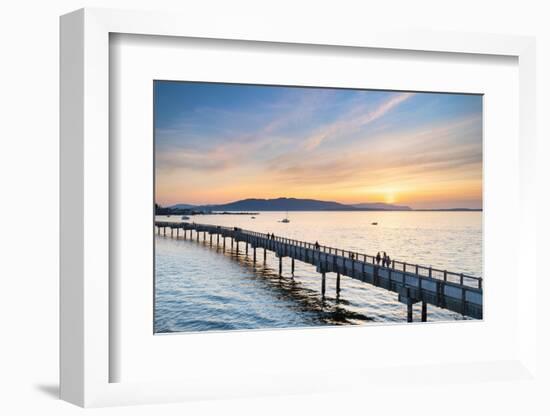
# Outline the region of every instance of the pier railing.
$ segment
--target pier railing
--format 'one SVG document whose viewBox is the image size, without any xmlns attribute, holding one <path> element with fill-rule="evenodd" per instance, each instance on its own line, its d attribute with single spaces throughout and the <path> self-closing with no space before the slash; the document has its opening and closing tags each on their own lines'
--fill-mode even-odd
<svg viewBox="0 0 550 416">
<path fill-rule="evenodd" d="M 157 221 L 155 224 L 160 227 L 174 227 L 187 228 L 186 225 L 190 228 L 194 228 L 197 226 L 210 228 L 216 230 L 262 238 L 296 246 L 319 251 L 323 253 L 332 254 L 338 256 L 347 257 L 355 260 L 378 265 L 376 261 L 376 256 L 338 248 L 313 243 L 279 236 L 276 236 L 272 239 L 270 234 L 263 233 L 249 230 L 244 230 L 238 227 L 229 227 L 206 224 L 185 223 L 163 222 Z M 391 260 L 389 266 L 383 266 L 390 269 L 401 271 L 461 285 L 482 289 L 483 278 L 474 276 L 431 267 L 397 260 Z"/>
</svg>

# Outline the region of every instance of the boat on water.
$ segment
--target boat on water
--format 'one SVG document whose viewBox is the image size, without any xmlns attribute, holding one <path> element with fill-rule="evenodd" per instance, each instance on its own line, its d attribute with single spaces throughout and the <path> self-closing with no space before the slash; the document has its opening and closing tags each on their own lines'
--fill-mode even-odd
<svg viewBox="0 0 550 416">
<path fill-rule="evenodd" d="M 285 218 L 280 221 L 280 222 L 285 223 L 289 223 L 290 221 L 288 217 L 288 212 L 287 210 L 286 216 Z"/>
<path fill-rule="evenodd" d="M 183 220 L 188 220 L 191 218 L 189 216 L 185 216 L 185 215 L 180 218 Z"/>
<path fill-rule="evenodd" d="M 372 222 L 371 225 L 378 225 L 378 222 Z"/>
<path fill-rule="evenodd" d="M 251 219 L 255 219 L 257 217 L 253 216 L 252 215 Z"/>
</svg>

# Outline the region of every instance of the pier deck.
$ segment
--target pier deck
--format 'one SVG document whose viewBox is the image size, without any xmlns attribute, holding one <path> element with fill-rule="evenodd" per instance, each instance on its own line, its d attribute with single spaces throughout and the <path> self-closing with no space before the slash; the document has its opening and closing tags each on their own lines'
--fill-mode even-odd
<svg viewBox="0 0 550 416">
<path fill-rule="evenodd" d="M 279 275 L 282 275 L 282 258 L 287 257 L 291 258 L 291 267 L 293 274 L 295 260 L 313 265 L 321 275 L 321 295 L 325 297 L 326 285 L 326 273 L 331 272 L 336 273 L 336 290 L 338 296 L 341 290 L 341 275 L 358 280 L 397 293 L 399 301 L 407 305 L 407 320 L 412 323 L 412 304 L 422 302 L 422 322 L 427 320 L 427 304 L 429 304 L 477 319 L 482 319 L 483 305 L 483 297 L 482 278 L 393 260 L 388 268 L 378 264 L 374 256 L 326 246 L 317 246 L 311 243 L 277 236 L 272 238 L 267 234 L 246 230 L 236 227 L 226 227 L 206 224 L 154 221 L 159 234 L 169 228 L 171 236 L 179 237 L 181 230 L 185 239 L 189 230 L 191 239 L 194 230 L 198 241 L 202 231 L 204 241 L 208 233 L 212 245 L 212 237 L 216 235 L 217 245 L 222 237 L 224 250 L 226 238 L 230 238 L 231 247 L 235 241 L 238 252 L 240 242 L 245 243 L 245 250 L 248 255 L 249 245 L 253 252 L 253 258 L 256 262 L 256 249 L 263 249 L 264 262 L 267 250 L 274 252 L 279 259 Z"/>
</svg>

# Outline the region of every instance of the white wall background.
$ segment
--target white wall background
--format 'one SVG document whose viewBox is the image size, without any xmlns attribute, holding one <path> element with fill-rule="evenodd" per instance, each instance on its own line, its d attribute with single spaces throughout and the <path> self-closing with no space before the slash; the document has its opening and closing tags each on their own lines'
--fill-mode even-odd
<svg viewBox="0 0 550 416">
<path fill-rule="evenodd" d="M 548 219 L 542 217 L 549 203 L 548 168 L 550 125 L 550 14 L 545 1 L 468 0 L 454 1 L 405 0 L 363 1 L 255 1 L 235 0 L 231 1 L 107 0 L 72 1 L 66 0 L 13 0 L 3 2 L 0 8 L 0 175 L 2 198 L 0 221 L 0 414 L 76 414 L 83 410 L 57 400 L 58 366 L 58 63 L 58 16 L 83 6 L 146 9 L 177 10 L 195 14 L 208 25 L 208 16 L 215 13 L 233 20 L 237 14 L 252 19 L 272 19 L 284 25 L 301 25 L 306 31 L 309 25 L 417 27 L 443 30 L 536 35 L 538 44 L 538 78 L 539 188 L 539 267 L 544 267 L 548 247 Z M 395 398 L 389 387 L 386 394 L 356 396 L 340 392 L 329 395 L 260 398 L 255 399 L 92 410 L 98 414 L 222 414 L 330 414 L 443 413 L 439 403 L 449 402 L 444 414 L 550 414 L 550 403 L 545 397 L 550 389 L 548 385 L 525 383 L 519 386 L 503 382 L 488 383 L 473 390 L 468 385 L 436 386 L 420 399 L 416 392 Z M 540 366 L 549 375 L 548 358 L 549 309 L 544 303 L 548 298 L 550 285 L 544 281 L 538 288 L 540 316 Z"/>
</svg>

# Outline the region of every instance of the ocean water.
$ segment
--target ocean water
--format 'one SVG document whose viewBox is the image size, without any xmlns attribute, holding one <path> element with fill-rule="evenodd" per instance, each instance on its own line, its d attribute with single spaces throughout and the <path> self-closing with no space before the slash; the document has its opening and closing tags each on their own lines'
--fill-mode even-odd
<svg viewBox="0 0 550 416">
<path fill-rule="evenodd" d="M 167 230 L 167 236 L 155 235 L 155 333 L 284 328 L 378 323 L 383 322 L 406 322 L 406 306 L 397 301 L 397 294 L 342 276 L 340 297 L 336 298 L 336 274 L 328 273 L 325 300 L 320 297 L 321 278 L 313 266 L 296 261 L 294 277 L 290 272 L 290 258 L 283 259 L 283 277 L 278 277 L 278 260 L 273 253 L 267 251 L 267 261 L 263 262 L 263 250 L 257 250 L 257 263 L 253 262 L 251 248 L 246 256 L 243 242 L 237 255 L 227 238 L 225 252 L 213 235 L 213 246 L 209 240 L 184 239 L 181 233 L 179 239 L 172 238 Z M 393 259 L 482 277 L 482 212 L 383 212 L 365 211 L 361 212 L 289 212 L 290 223 L 280 223 L 286 213 L 276 212 L 261 212 L 253 219 L 248 215 L 197 215 L 188 220 L 199 223 L 236 227 L 301 240 L 372 255 L 384 250 Z M 465 319 L 461 315 L 428 305 L 428 321 L 445 321 Z M 420 320 L 420 303 L 414 306 L 414 320 Z M 164 217 L 158 216 L 157 220 L 182 221 L 179 216 Z"/>
</svg>

